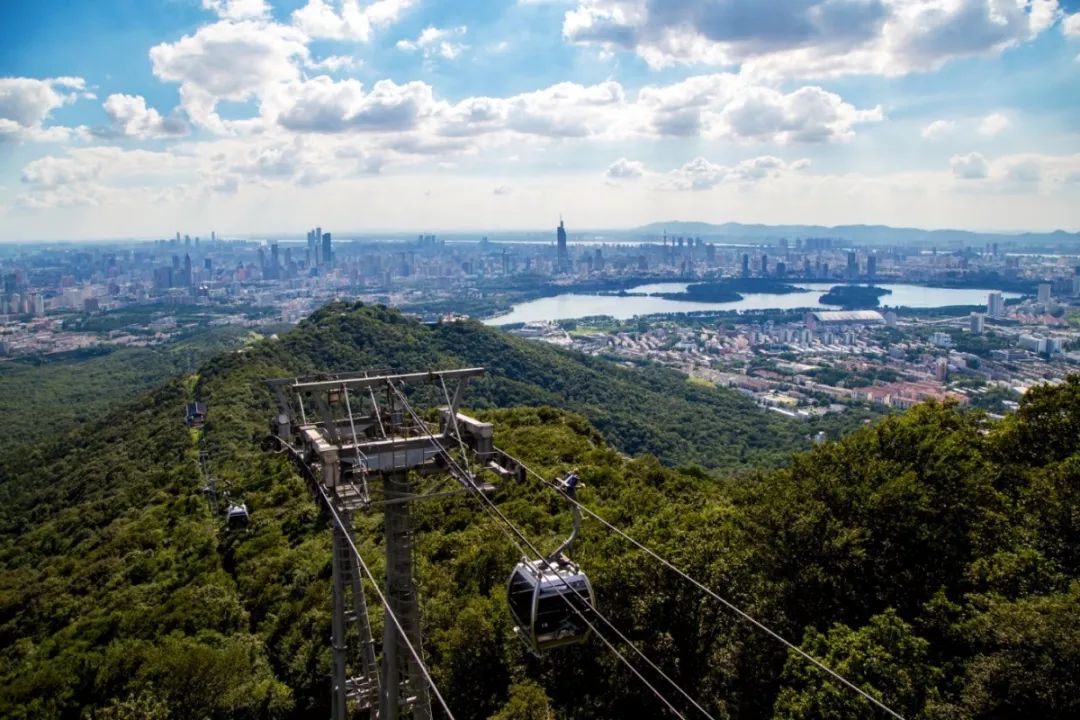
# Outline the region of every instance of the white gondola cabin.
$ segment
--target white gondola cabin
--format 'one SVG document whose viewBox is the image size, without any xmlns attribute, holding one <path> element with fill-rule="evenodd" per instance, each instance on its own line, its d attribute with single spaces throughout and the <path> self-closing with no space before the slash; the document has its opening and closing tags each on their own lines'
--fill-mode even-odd
<svg viewBox="0 0 1080 720">
<path fill-rule="evenodd" d="M 590 628 L 586 618 L 591 622 L 595 598 L 592 587 L 586 575 L 573 563 L 567 560 L 553 560 L 544 559 L 535 561 L 523 560 L 515 567 L 508 584 L 509 607 L 515 624 L 515 632 L 535 655 L 551 649 L 584 642 L 589 638 Z"/>
<path fill-rule="evenodd" d="M 551 649 L 584 642 L 590 637 L 595 597 L 589 579 L 568 556 L 580 532 L 581 514 L 575 497 L 580 481 L 575 471 L 556 481 L 558 488 L 568 498 L 573 518 L 572 533 L 557 549 L 545 558 L 534 560 L 524 558 L 515 567 L 508 582 L 508 602 L 516 633 L 536 656 Z"/>
</svg>

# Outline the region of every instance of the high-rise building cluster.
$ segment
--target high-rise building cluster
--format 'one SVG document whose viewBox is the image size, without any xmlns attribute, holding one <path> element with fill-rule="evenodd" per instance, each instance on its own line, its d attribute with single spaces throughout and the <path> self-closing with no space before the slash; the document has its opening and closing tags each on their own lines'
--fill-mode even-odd
<svg viewBox="0 0 1080 720">
<path fill-rule="evenodd" d="M 332 237 L 330 232 L 323 233 L 321 226 L 307 232 L 307 267 L 312 268 L 323 268 L 330 269 L 333 265 Z"/>
<path fill-rule="evenodd" d="M 17 315 L 21 314 L 39 317 L 45 315 L 44 299 L 39 292 L 29 291 L 26 273 L 20 270 L 3 275 L 3 296 L 0 296 L 0 314 L 8 314 Z"/>
</svg>

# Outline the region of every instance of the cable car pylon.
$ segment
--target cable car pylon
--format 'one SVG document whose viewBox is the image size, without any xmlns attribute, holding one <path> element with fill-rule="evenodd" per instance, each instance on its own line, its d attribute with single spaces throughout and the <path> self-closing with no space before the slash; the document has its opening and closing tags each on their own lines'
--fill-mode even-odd
<svg viewBox="0 0 1080 720">
<path fill-rule="evenodd" d="M 429 720 L 432 715 L 428 686 L 430 677 L 415 649 L 422 648 L 419 607 L 414 578 L 410 505 L 414 501 L 466 492 L 491 492 L 495 486 L 479 482 L 471 471 L 462 471 L 456 462 L 448 462 L 446 447 L 457 446 L 493 471 L 523 476 L 519 463 L 493 449 L 493 426 L 458 413 L 467 380 L 484 374 L 484 368 L 399 374 L 370 371 L 267 380 L 280 406 L 272 427 L 279 444 L 289 451 L 306 476 L 315 497 L 329 504 L 334 521 L 332 560 L 333 592 L 332 639 L 332 720 L 344 720 L 356 711 L 369 718 Z M 377 660 L 361 579 L 352 521 L 354 512 L 382 508 L 386 572 L 386 611 L 395 622 L 385 621 L 380 656 Z M 397 386 L 409 383 L 441 383 L 448 405 L 440 408 L 438 427 L 430 426 L 409 409 Z M 422 492 L 415 477 L 433 474 L 450 474 L 461 486 L 451 493 L 443 491 Z M 452 397 L 445 384 L 457 380 Z"/>
</svg>

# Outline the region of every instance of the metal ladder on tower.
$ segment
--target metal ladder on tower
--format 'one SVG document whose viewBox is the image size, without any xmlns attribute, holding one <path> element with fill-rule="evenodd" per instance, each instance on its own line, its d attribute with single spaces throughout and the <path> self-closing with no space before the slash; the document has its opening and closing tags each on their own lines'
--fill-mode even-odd
<svg viewBox="0 0 1080 720">
<path fill-rule="evenodd" d="M 412 532 L 410 526 L 410 502 L 388 502 L 384 508 L 384 530 L 387 548 L 387 598 L 407 637 L 401 638 L 396 628 L 387 623 L 384 627 L 382 680 L 387 688 L 397 687 L 397 691 L 383 694 L 379 720 L 394 720 L 406 716 L 416 720 L 431 720 L 430 699 L 417 662 L 406 650 L 406 639 L 415 648 L 422 647 L 419 619 L 418 599 L 413 582 L 412 551 Z M 407 500 L 413 496 L 413 487 L 406 472 L 393 472 L 383 474 L 385 498 Z"/>
<path fill-rule="evenodd" d="M 333 555 L 334 613 L 333 621 L 334 675 L 333 703 L 339 703 L 341 698 L 355 704 L 356 709 L 370 716 L 378 705 L 379 691 L 379 677 L 366 600 L 363 589 L 361 572 L 349 540 L 355 541 L 349 513 L 340 513 L 348 531 L 335 525 L 333 536 Z M 337 692 L 339 687 L 344 687 L 344 693 Z"/>
</svg>

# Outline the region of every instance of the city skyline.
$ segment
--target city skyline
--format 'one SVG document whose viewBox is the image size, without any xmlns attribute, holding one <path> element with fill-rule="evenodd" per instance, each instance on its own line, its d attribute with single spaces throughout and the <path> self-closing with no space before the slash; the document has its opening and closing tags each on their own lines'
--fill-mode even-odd
<svg viewBox="0 0 1080 720">
<path fill-rule="evenodd" d="M 549 229 L 561 210 L 575 228 L 628 228 L 665 219 L 836 225 L 863 223 L 986 231 L 1080 230 L 1080 136 L 1074 123 L 1080 106 L 1080 0 L 988 0 L 789 0 L 780 12 L 764 3 L 631 0 L 526 0 L 498 3 L 212 0 L 176 0 L 151 6 L 114 0 L 106 3 L 61 3 L 46 9 L 10 2 L 0 12 L 6 32 L 0 56 L 0 241 L 168 237 L 176 227 L 214 227 L 221 236 L 279 234 L 303 227 L 302 215 L 351 232 Z"/>
</svg>

